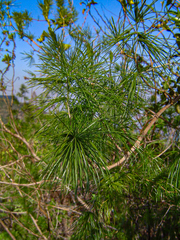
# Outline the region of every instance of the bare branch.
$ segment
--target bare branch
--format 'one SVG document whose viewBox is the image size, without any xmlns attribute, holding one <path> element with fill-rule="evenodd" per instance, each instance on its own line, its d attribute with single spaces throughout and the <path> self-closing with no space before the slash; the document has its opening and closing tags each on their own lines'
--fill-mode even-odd
<svg viewBox="0 0 180 240">
<path fill-rule="evenodd" d="M 40 234 L 43 238 L 43 239 L 47 240 L 47 238 L 42 234 L 41 230 L 38 225 L 37 223 L 37 219 L 36 221 L 33 216 L 30 214 L 30 216 L 32 220 Z"/>
<path fill-rule="evenodd" d="M 0 218 L 0 222 L 1 224 L 10 236 L 13 240 L 17 240 L 16 239 L 12 234 L 8 228 L 2 220 Z"/>
<path fill-rule="evenodd" d="M 180 99 L 180 94 L 179 96 L 175 98 L 172 102 L 163 107 L 154 117 L 148 125 L 142 132 L 142 133 L 138 138 L 134 145 L 127 154 L 116 163 L 113 164 L 109 166 L 107 166 L 108 171 L 109 170 L 121 165 L 125 160 L 128 160 L 131 155 L 135 150 L 140 148 L 140 144 L 143 139 L 146 135 L 150 129 L 162 114 L 163 113 L 170 107 L 174 104 Z"/>
<path fill-rule="evenodd" d="M 33 156 L 37 161 L 40 161 L 40 159 L 36 154 L 29 143 L 28 144 L 27 140 L 18 134 L 16 134 L 12 132 L 6 127 L 1 118 L 0 116 L 0 122 L 4 130 L 8 133 L 16 138 L 17 138 L 23 142 L 28 148 Z"/>
</svg>

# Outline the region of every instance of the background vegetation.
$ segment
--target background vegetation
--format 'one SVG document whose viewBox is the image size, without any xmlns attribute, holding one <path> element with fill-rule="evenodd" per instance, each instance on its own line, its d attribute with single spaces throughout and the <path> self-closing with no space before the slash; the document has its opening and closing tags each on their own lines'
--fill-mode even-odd
<svg viewBox="0 0 180 240">
<path fill-rule="evenodd" d="M 180 227 L 180 194 L 179 190 L 180 154 L 179 126 L 180 116 L 180 22 L 179 1 L 129 1 L 119 0 L 119 14 L 117 18 L 108 18 L 100 12 L 98 2 L 88 0 L 81 3 L 83 14 L 92 18 L 96 27 L 94 30 L 87 24 L 78 25 L 78 15 L 71 2 L 46 0 L 37 2 L 47 27 L 37 39 L 28 30 L 29 24 L 35 21 L 27 11 L 13 11 L 12 2 L 4 0 L 0 2 L 1 52 L 1 59 L 4 65 L 1 71 L 0 89 L 8 111 L 8 120 L 4 119 L 1 110 L 0 155 L 0 239 L 171 239 L 180 239 L 179 231 Z M 17 37 L 31 46 L 33 51 L 24 54 L 31 64 L 35 64 L 37 72 L 28 72 L 31 86 L 40 86 L 43 90 L 39 96 L 30 100 L 26 98 L 27 89 L 25 85 L 21 86 L 18 96 L 22 103 L 13 97 L 15 77 L 14 75 Z M 9 71 L 13 72 L 11 80 L 6 77 Z M 9 98 L 6 91 L 10 89 L 13 95 Z M 33 63 L 33 57 L 38 58 L 38 64 Z"/>
</svg>

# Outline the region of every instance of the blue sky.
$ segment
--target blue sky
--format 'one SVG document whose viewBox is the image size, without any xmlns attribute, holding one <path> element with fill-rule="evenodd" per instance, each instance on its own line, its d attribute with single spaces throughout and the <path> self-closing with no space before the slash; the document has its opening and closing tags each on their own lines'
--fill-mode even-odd
<svg viewBox="0 0 180 240">
<path fill-rule="evenodd" d="M 24 61 L 22 52 L 31 50 L 27 43 L 17 38 L 16 37 L 16 42 L 17 46 L 16 49 L 15 70 L 16 75 L 17 79 L 15 83 L 15 94 L 17 93 L 19 88 L 22 83 L 25 83 L 24 76 L 27 76 L 27 73 L 24 71 L 29 69 L 28 63 Z M 33 19 L 38 19 L 43 20 L 40 9 L 39 10 L 37 0 L 16 0 L 13 6 L 13 10 L 18 11 L 22 11 L 27 9 L 31 14 L 31 17 L 33 17 Z M 116 1 L 118 0 L 97 0 L 98 4 L 99 5 L 96 5 L 98 9 L 101 13 L 104 12 L 108 18 L 112 16 L 115 18 L 117 17 L 120 9 L 120 4 Z M 47 23 L 42 21 L 38 22 L 33 22 L 30 26 L 30 32 L 34 34 L 37 38 L 39 38 L 43 30 L 47 28 Z M 86 14 L 83 15 L 82 12 L 84 5 L 80 5 L 81 0 L 74 0 L 73 3 L 79 15 L 78 18 L 78 23 L 81 23 L 80 24 L 84 22 L 84 18 Z M 92 27 L 96 24 L 92 21 L 91 17 L 88 16 L 86 22 Z M 7 76 L 11 79 L 12 72 L 10 71 Z M 32 72 L 34 69 L 32 66 L 30 69 Z"/>
<path fill-rule="evenodd" d="M 24 71 L 29 69 L 28 63 L 23 60 L 22 61 L 23 56 L 22 52 L 29 52 L 31 49 L 29 45 L 25 42 L 19 39 L 16 39 L 17 46 L 16 51 L 15 68 L 17 80 L 15 83 L 15 94 L 17 93 L 19 88 L 22 83 L 25 83 L 24 78 L 28 74 Z M 34 19 L 38 19 L 43 20 L 40 9 L 39 10 L 37 0 L 16 0 L 13 7 L 15 11 L 22 11 L 27 9 L 30 13 L 32 18 Z M 117 0 L 96 0 L 98 4 L 96 6 L 98 10 L 102 15 L 104 13 L 109 19 L 112 15 L 116 20 L 118 17 L 119 12 L 120 8 L 120 5 Z M 35 35 L 36 39 L 40 37 L 41 34 L 44 29 L 47 29 L 47 23 L 44 21 L 41 21 L 37 22 L 32 22 L 29 29 L 31 33 Z M 73 3 L 75 7 L 79 14 L 78 19 L 78 23 L 81 24 L 84 22 L 84 18 L 86 14 L 83 15 L 82 12 L 84 5 L 80 5 L 81 0 L 74 0 Z M 88 16 L 86 21 L 90 26 L 92 28 L 96 26 L 90 16 Z M 10 79 L 12 72 L 8 72 L 8 76 Z M 30 69 L 31 71 L 35 70 L 35 68 L 31 67 Z M 160 0 L 159 3 L 160 5 Z"/>
</svg>

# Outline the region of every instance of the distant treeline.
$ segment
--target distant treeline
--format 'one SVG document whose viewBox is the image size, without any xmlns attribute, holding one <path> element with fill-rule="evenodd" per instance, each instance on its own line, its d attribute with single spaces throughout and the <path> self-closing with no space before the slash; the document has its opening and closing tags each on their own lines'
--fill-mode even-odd
<svg viewBox="0 0 180 240">
<path fill-rule="evenodd" d="M 11 101 L 12 97 L 12 96 L 6 96 L 0 95 L 0 117 L 2 118 L 3 122 L 5 122 L 6 123 L 9 116 L 9 111 L 7 105 L 8 103 L 5 101 L 3 100 L 7 100 L 8 97 L 9 101 Z M 13 103 L 12 109 L 13 111 L 15 110 L 19 110 L 21 109 L 21 105 L 18 100 L 16 96 L 13 96 L 14 102 Z"/>
</svg>

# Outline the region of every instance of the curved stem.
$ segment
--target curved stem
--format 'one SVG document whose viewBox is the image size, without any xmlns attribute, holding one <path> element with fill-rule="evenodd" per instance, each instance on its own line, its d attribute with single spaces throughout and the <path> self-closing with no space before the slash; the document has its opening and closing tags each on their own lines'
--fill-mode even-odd
<svg viewBox="0 0 180 240">
<path fill-rule="evenodd" d="M 135 150 L 140 148 L 140 144 L 143 139 L 146 135 L 150 129 L 158 119 L 167 109 L 173 105 L 180 99 L 180 95 L 178 96 L 170 103 L 165 106 L 156 114 L 155 115 L 151 121 L 148 125 L 142 132 L 140 136 L 138 138 L 135 143 L 131 148 L 130 151 L 117 162 L 109 166 L 107 166 L 108 171 L 109 170 L 121 165 L 123 162 L 129 159 L 131 155 Z"/>
</svg>

